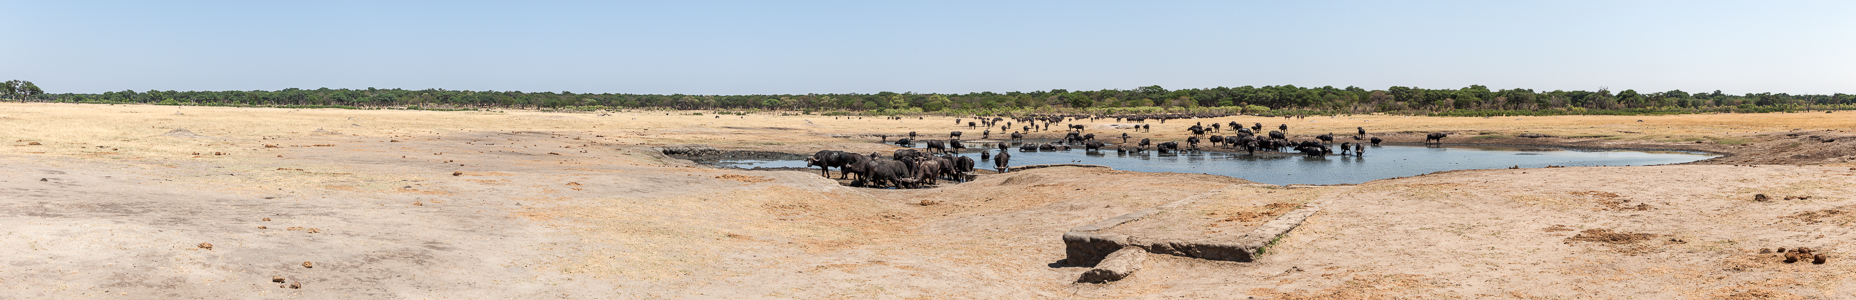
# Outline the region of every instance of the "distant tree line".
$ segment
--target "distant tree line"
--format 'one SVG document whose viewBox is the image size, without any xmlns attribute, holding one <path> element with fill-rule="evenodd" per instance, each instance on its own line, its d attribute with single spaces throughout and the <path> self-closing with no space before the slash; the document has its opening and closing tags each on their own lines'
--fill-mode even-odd
<svg viewBox="0 0 1856 300">
<path fill-rule="evenodd" d="M 1808 109 L 1849 109 L 1856 105 L 1856 95 L 1844 94 L 1823 95 L 1774 93 L 1725 94 L 1720 91 L 1693 93 L 1677 90 L 1644 93 L 1633 90 L 1555 91 L 1538 92 L 1530 89 L 1491 90 L 1478 84 L 1456 89 L 1430 89 L 1396 86 L 1377 91 L 1353 87 L 1244 86 L 1169 90 L 1156 85 L 1123 90 L 1070 91 L 1062 89 L 1026 92 L 944 94 L 883 92 L 868 94 L 685 95 L 602 93 L 378 89 L 286 89 L 274 91 L 125 91 L 94 94 L 45 94 L 29 82 L 15 80 L 5 83 L 6 97 L 19 101 L 90 103 L 136 103 L 181 105 L 254 106 L 310 106 L 364 108 L 405 107 L 452 109 L 569 109 L 578 110 L 659 108 L 693 110 L 730 109 L 942 113 L 985 113 L 1032 109 L 1094 111 L 1161 111 L 1212 108 L 1241 111 L 1292 111 L 1306 113 L 1369 113 L 1376 112 L 1475 115 L 1477 111 L 1526 113 L 1547 110 L 1576 114 L 1594 111 L 1762 111 Z"/>
</svg>

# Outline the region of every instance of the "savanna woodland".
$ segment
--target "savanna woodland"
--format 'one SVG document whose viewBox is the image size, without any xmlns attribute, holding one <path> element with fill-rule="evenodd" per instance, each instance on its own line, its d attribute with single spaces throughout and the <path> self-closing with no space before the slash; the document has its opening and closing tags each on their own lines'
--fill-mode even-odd
<svg viewBox="0 0 1856 300">
<path fill-rule="evenodd" d="M 377 89 L 286 89 L 274 91 L 124 91 L 95 94 L 72 93 L 48 94 L 29 81 L 14 80 L 3 83 L 5 99 L 16 101 L 108 104 L 113 103 L 220 106 L 313 107 L 361 109 L 417 109 L 466 110 L 503 108 L 582 111 L 634 109 L 727 110 L 769 110 L 832 114 L 899 114 L 998 115 L 1025 112 L 1056 112 L 1110 114 L 1212 111 L 1216 112 L 1284 115 L 1308 115 L 1380 113 L 1446 116 L 1662 114 L 1722 112 L 1765 112 L 1856 109 L 1856 95 L 1839 93 L 1831 95 L 1772 93 L 1723 94 L 1720 90 L 1693 93 L 1680 90 L 1645 92 L 1627 89 L 1617 92 L 1602 88 L 1595 91 L 1537 91 L 1530 89 L 1492 90 L 1479 84 L 1457 89 L 1430 89 L 1396 86 L 1377 91 L 1354 87 L 1244 86 L 1169 90 L 1157 85 L 1121 90 L 1072 91 L 1061 89 L 1027 92 L 944 94 L 920 93 L 732 95 L 714 95 L 488 91 Z"/>
</svg>

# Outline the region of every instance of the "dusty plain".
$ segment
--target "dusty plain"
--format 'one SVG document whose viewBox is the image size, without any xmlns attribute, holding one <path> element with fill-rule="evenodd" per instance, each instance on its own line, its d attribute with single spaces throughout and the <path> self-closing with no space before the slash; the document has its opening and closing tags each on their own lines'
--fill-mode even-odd
<svg viewBox="0 0 1856 300">
<path fill-rule="evenodd" d="M 723 149 L 802 153 L 828 149 L 869 153 L 894 149 L 857 136 L 917 132 L 934 138 L 959 129 L 971 140 L 981 132 L 941 117 L 907 118 L 703 114 L 673 111 L 586 113 L 293 109 L 0 103 L 0 280 L 0 299 L 338 299 L 1040 299 L 1044 298 L 1247 299 L 1856 299 L 1856 197 L 1856 112 L 1647 116 L 1448 118 L 1365 115 L 1298 119 L 1243 117 L 1169 121 L 1135 137 L 1180 141 L 1194 122 L 1289 124 L 1291 135 L 1350 134 L 1359 126 L 1394 143 L 1418 143 L 1427 132 L 1452 132 L 1446 142 L 1702 151 L 1726 156 L 1684 165 L 1451 171 L 1351 185 L 1283 188 L 1222 176 L 1061 167 L 983 174 L 974 181 L 929 189 L 889 190 L 846 187 L 813 171 L 756 171 L 713 168 L 660 154 L 658 146 L 705 145 Z M 1089 267 L 1064 264 L 1063 233 L 1071 228 L 1218 189 L 1219 197 L 1120 230 L 1149 230 L 1172 235 L 1230 235 L 1297 204 L 1320 203 L 1323 208 L 1253 263 L 1224 262 L 1156 255 L 1133 277 L 1107 284 L 1072 283 Z M 1824 264 L 1781 262 L 1778 248 L 1808 247 L 1829 258 Z M 1092 132 L 1120 135 L 1113 120 L 1083 121 Z M 1057 138 L 1061 130 L 1032 136 Z"/>
</svg>

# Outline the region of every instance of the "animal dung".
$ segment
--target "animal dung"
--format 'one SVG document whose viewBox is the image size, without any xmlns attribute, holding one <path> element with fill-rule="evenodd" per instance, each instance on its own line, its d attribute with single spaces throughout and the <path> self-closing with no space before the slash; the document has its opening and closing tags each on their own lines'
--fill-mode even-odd
<svg viewBox="0 0 1856 300">
<path fill-rule="evenodd" d="M 302 266 L 306 268 L 313 268 L 313 264 L 311 262 L 307 261 L 306 261 L 302 263 Z"/>
<path fill-rule="evenodd" d="M 1787 253 L 1783 262 L 1788 264 L 1797 262 L 1803 254 L 1795 252 Z"/>
<path fill-rule="evenodd" d="M 310 228 L 305 231 L 308 233 L 319 233 L 320 231 L 319 229 L 315 228 Z"/>
<path fill-rule="evenodd" d="M 213 246 L 212 244 L 208 243 L 200 243 L 197 248 L 200 248 L 208 250 L 212 250 Z"/>
<path fill-rule="evenodd" d="M 937 201 L 929 200 L 921 200 L 918 204 L 921 206 L 929 206 L 938 204 L 938 202 Z"/>
<path fill-rule="evenodd" d="M 415 206 L 423 206 L 423 203 L 421 202 L 416 202 L 412 204 Z"/>
<path fill-rule="evenodd" d="M 1767 254 L 1772 253 L 1772 250 L 1768 248 L 1762 248 L 1759 253 L 1762 254 Z"/>
<path fill-rule="evenodd" d="M 39 142 L 30 142 L 26 145 L 43 145 Z"/>
<path fill-rule="evenodd" d="M 1763 194 L 1756 194 L 1753 200 L 1756 201 L 1763 202 L 1768 201 L 1771 199 L 1769 197 Z"/>
<path fill-rule="evenodd" d="M 1810 248 L 1804 247 L 1800 247 L 1796 249 L 1795 248 L 1794 252 L 1802 254 L 1810 254 L 1812 253 Z"/>
<path fill-rule="evenodd" d="M 391 140 L 388 142 L 401 142 L 398 140 Z"/>
<path fill-rule="evenodd" d="M 1787 248 L 1781 247 L 1776 251 L 1779 253 L 1783 253 L 1787 252 Z"/>
<path fill-rule="evenodd" d="M 463 173 L 460 171 L 455 171 L 451 174 L 454 176 L 461 176 Z"/>
<path fill-rule="evenodd" d="M 1816 254 L 1813 259 L 1812 262 L 1814 264 L 1824 264 L 1827 260 L 1827 259 L 1824 255 L 1820 254 Z"/>
<path fill-rule="evenodd" d="M 262 221 L 271 221 L 271 219 L 269 218 L 262 218 Z"/>
<path fill-rule="evenodd" d="M 273 282 L 282 283 L 286 281 L 287 280 L 283 277 L 279 276 L 273 276 L 272 281 Z"/>
<path fill-rule="evenodd" d="M 289 288 L 294 289 L 300 289 L 303 285 L 299 282 L 293 282 L 288 285 Z"/>
<path fill-rule="evenodd" d="M 259 226 L 258 229 L 268 229 L 267 226 Z"/>
</svg>

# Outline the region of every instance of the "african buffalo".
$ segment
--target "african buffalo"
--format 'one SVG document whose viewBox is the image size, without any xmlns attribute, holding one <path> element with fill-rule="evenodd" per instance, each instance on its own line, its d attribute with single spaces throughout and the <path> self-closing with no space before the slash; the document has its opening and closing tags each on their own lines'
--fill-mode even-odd
<svg viewBox="0 0 1856 300">
<path fill-rule="evenodd" d="M 1009 153 L 1001 152 L 1000 154 L 994 157 L 993 161 L 995 165 L 996 171 L 1003 173 L 1005 172 L 1009 172 L 1010 165 L 1009 164 L 1010 157 Z"/>
<path fill-rule="evenodd" d="M 1438 144 L 1441 144 L 1441 140 L 1447 137 L 1447 134 L 1443 133 L 1431 133 L 1426 136 L 1426 144 L 1432 143 L 1433 141 Z"/>
<path fill-rule="evenodd" d="M 926 143 L 925 150 L 934 153 L 940 153 L 948 151 L 943 141 L 937 140 L 928 140 Z"/>
<path fill-rule="evenodd" d="M 1178 143 L 1176 142 L 1169 141 L 1161 143 L 1156 146 L 1156 151 L 1163 153 L 1170 153 L 1178 150 Z"/>
<path fill-rule="evenodd" d="M 806 158 L 807 167 L 817 166 L 821 168 L 821 176 L 829 177 L 829 167 L 839 167 L 841 172 L 840 179 L 849 174 L 844 172 L 846 166 L 854 160 L 848 156 L 854 155 L 853 154 L 830 150 L 821 150 L 811 157 Z"/>
<path fill-rule="evenodd" d="M 1370 140 L 1371 143 L 1376 146 L 1379 145 L 1382 141 L 1382 139 L 1378 137 L 1372 137 Z"/>
</svg>

